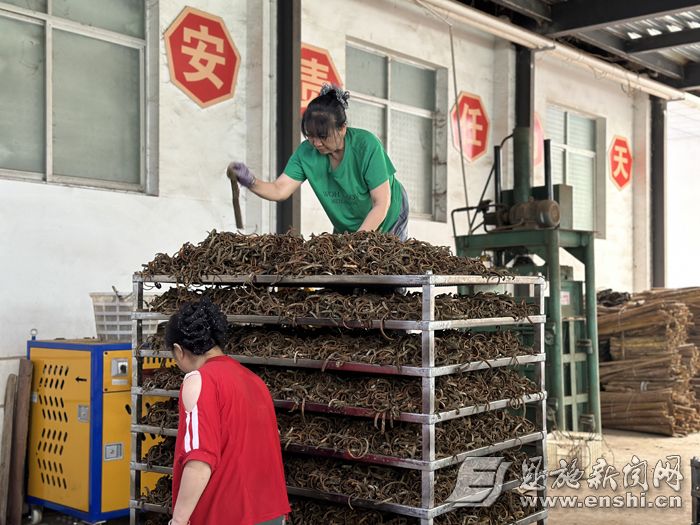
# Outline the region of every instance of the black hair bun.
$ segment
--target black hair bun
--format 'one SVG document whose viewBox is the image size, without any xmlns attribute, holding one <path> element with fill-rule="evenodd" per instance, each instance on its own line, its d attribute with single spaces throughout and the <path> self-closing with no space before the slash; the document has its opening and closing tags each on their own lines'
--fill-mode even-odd
<svg viewBox="0 0 700 525">
<path fill-rule="evenodd" d="M 320 91 L 319 96 L 330 95 L 335 96 L 336 98 L 343 108 L 348 109 L 348 101 L 350 97 L 350 93 L 348 91 L 344 91 L 341 87 L 328 83 L 324 83 Z"/>
<path fill-rule="evenodd" d="M 206 295 L 199 302 L 185 304 L 179 313 L 180 317 L 178 325 L 182 340 L 176 341 L 196 355 L 202 355 L 215 346 L 225 346 L 227 338 L 228 325 L 226 317 L 221 311 Z"/>
</svg>

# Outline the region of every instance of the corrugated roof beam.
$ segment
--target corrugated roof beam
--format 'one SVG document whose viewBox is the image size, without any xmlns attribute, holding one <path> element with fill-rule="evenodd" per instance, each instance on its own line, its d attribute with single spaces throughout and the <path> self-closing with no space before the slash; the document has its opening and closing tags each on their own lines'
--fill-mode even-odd
<svg viewBox="0 0 700 525">
<path fill-rule="evenodd" d="M 534 19 L 543 22 L 551 22 L 551 10 L 549 5 L 539 0 L 491 0 L 493 3 Z"/>
<path fill-rule="evenodd" d="M 595 31 L 591 32 L 577 34 L 576 38 L 598 47 L 613 54 L 617 55 L 626 60 L 657 72 L 671 78 L 678 79 L 682 79 L 684 74 L 683 66 L 657 53 L 653 54 L 633 55 L 626 52 L 624 40 L 606 31 Z"/>
<path fill-rule="evenodd" d="M 688 91 L 700 89 L 700 63 L 688 63 L 684 69 L 684 77 L 680 80 L 673 81 L 672 83 L 676 88 Z"/>
<path fill-rule="evenodd" d="M 631 54 L 639 54 L 675 48 L 700 43 L 700 28 L 665 33 L 655 36 L 644 37 L 627 41 L 625 44 L 625 51 Z"/>
<path fill-rule="evenodd" d="M 584 31 L 603 28 L 622 23 L 663 16 L 700 8 L 700 2 L 688 0 L 569 0 L 569 1 L 551 5 L 552 22 L 543 28 L 542 32 L 550 36 L 563 36 Z"/>
</svg>

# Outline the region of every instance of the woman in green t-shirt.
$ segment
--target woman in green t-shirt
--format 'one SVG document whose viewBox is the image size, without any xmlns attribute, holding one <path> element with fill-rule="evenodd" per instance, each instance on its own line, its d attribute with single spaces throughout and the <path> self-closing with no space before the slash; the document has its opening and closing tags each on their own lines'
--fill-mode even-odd
<svg viewBox="0 0 700 525">
<path fill-rule="evenodd" d="M 289 160 L 283 173 L 273 183 L 257 179 L 244 163 L 234 162 L 229 165 L 227 173 L 230 178 L 236 177 L 239 183 L 260 197 L 273 201 L 283 201 L 290 197 L 307 179 L 333 225 L 335 233 L 376 230 L 395 234 L 404 241 L 407 237 L 408 201 L 405 190 L 395 176 L 396 170 L 378 138 L 368 131 L 347 126 L 348 92 L 326 84 L 318 96 L 310 102 L 302 118 L 301 129 L 306 140 L 299 146 Z"/>
</svg>

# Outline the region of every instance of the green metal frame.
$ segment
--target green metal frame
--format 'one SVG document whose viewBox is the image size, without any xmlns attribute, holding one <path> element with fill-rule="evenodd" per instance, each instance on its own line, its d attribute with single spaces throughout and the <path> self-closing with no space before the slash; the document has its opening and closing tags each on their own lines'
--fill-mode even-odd
<svg viewBox="0 0 700 525">
<path fill-rule="evenodd" d="M 543 258 L 550 269 L 548 278 L 550 291 L 548 301 L 550 318 L 548 322 L 553 328 L 554 341 L 548 347 L 547 359 L 548 377 L 548 397 L 556 400 L 556 422 L 559 428 L 565 428 L 565 401 L 571 401 L 575 406 L 580 399 L 565 399 L 563 338 L 564 326 L 561 310 L 561 299 L 560 248 L 563 248 L 585 265 L 585 315 L 587 335 L 591 343 L 590 349 L 587 355 L 589 391 L 587 397 L 589 407 L 595 418 L 596 431 L 601 432 L 598 348 L 594 255 L 594 232 L 554 229 L 534 229 L 491 232 L 484 234 L 456 237 L 456 250 L 459 255 L 474 257 L 481 255 L 485 251 L 503 251 L 523 249 L 525 253 L 533 253 Z M 574 353 L 566 361 L 582 359 Z M 575 376 L 576 362 L 570 364 L 571 372 Z"/>
</svg>

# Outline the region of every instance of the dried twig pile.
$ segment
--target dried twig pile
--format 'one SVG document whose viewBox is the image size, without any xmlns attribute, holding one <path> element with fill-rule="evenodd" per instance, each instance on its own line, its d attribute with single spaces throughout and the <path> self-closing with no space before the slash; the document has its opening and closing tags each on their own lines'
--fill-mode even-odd
<svg viewBox="0 0 700 525">
<path fill-rule="evenodd" d="M 155 513 L 147 513 L 145 517 L 144 525 L 168 525 L 170 521 L 170 516 L 165 514 Z"/>
<path fill-rule="evenodd" d="M 369 454 L 389 456 L 404 459 L 420 459 L 422 438 L 419 425 L 397 422 L 379 425 L 367 420 L 361 419 L 328 416 L 279 413 L 277 418 L 283 449 L 293 444 L 342 451 L 354 458 L 362 458 Z M 436 425 L 436 457 L 445 457 L 527 435 L 534 431 L 534 424 L 522 416 L 515 415 L 504 410 L 479 414 L 469 417 L 450 420 Z"/>
<path fill-rule="evenodd" d="M 165 437 L 161 442 L 150 447 L 144 456 L 143 460 L 149 467 L 153 466 L 166 467 L 172 467 L 174 462 L 175 438 L 173 437 Z"/>
<path fill-rule="evenodd" d="M 347 495 L 352 499 L 361 499 L 415 506 L 420 506 L 421 494 L 421 471 L 383 466 L 341 462 L 337 460 L 305 457 L 290 455 L 285 458 L 285 472 L 288 485 L 293 487 L 308 488 L 327 493 Z M 435 499 L 438 504 L 444 502 L 452 493 L 456 485 L 460 466 L 438 469 L 435 474 Z M 527 457 L 527 453 L 511 450 L 497 454 L 511 463 L 506 474 L 506 481 L 520 479 L 522 475 L 522 465 Z"/>
<path fill-rule="evenodd" d="M 232 327 L 230 341 L 224 351 L 229 354 L 265 358 L 313 359 L 338 363 L 358 362 L 362 363 L 401 366 L 420 366 L 422 353 L 421 335 L 385 330 L 383 335 L 370 331 L 360 332 L 343 329 L 320 329 L 280 328 Z M 437 366 L 484 361 L 499 358 L 513 358 L 534 353 L 533 347 L 523 345 L 517 331 L 471 332 L 448 330 L 435 333 L 435 360 Z M 165 350 L 162 335 L 152 335 L 145 346 L 154 351 Z M 165 377 L 155 376 L 148 379 L 148 388 L 164 388 L 170 379 L 165 371 Z"/>
<path fill-rule="evenodd" d="M 282 369 L 274 367 L 250 367 L 267 385 L 273 398 L 297 403 L 302 410 L 306 403 L 324 404 L 330 406 L 368 408 L 391 419 L 401 412 L 420 412 L 421 392 L 420 379 L 388 376 L 370 376 L 296 369 Z M 497 368 L 436 378 L 435 400 L 437 409 L 442 411 L 455 409 L 466 406 L 483 405 L 502 399 L 515 399 L 538 392 L 537 385 L 511 368 Z M 177 424 L 177 403 L 174 399 L 155 403 L 150 406 L 143 418 L 143 423 L 164 428 L 175 428 Z M 164 386 L 179 388 L 182 375 L 173 367 L 163 369 L 158 377 L 164 381 Z M 151 382 L 154 388 L 162 388 L 159 384 Z"/>
<path fill-rule="evenodd" d="M 420 379 L 399 377 L 367 376 L 315 371 L 252 367 L 267 385 L 274 399 L 293 401 L 303 411 L 305 403 L 314 403 L 337 407 L 355 407 L 369 409 L 389 419 L 398 416 L 400 412 L 421 412 L 421 388 Z M 538 392 L 538 388 L 533 382 L 509 368 L 495 368 L 458 375 L 438 377 L 436 381 L 435 396 L 436 409 L 442 411 L 475 405 L 486 405 L 490 402 L 503 399 L 513 399 Z"/>
<path fill-rule="evenodd" d="M 141 420 L 141 424 L 159 427 L 161 429 L 176 429 L 178 425 L 179 415 L 177 399 L 170 399 L 163 401 L 159 401 L 147 406 L 147 409 Z"/>
<path fill-rule="evenodd" d="M 148 391 L 157 389 L 172 390 L 179 389 L 185 374 L 176 366 L 162 366 L 144 378 L 142 386 L 144 391 Z"/>
<path fill-rule="evenodd" d="M 413 239 L 403 242 L 393 235 L 371 232 L 314 235 L 306 242 L 302 237 L 286 234 L 246 235 L 228 232 L 213 231 L 198 245 L 184 244 L 175 255 L 157 254 L 154 260 L 145 265 L 144 276 L 169 275 L 176 277 L 180 283 L 187 285 L 201 283 L 206 275 L 269 275 L 292 276 L 358 274 L 381 275 L 419 275 L 431 270 L 434 274 L 447 275 L 478 275 L 501 278 L 507 276 L 506 272 L 485 267 L 480 260 L 454 256 L 448 247 L 438 247 Z"/>
<path fill-rule="evenodd" d="M 214 231 L 197 246 L 187 243 L 174 255 L 159 254 L 145 267 L 144 276 L 172 275 L 179 286 L 167 291 L 149 305 L 151 310 L 170 315 L 183 304 L 208 295 L 226 314 L 275 316 L 293 326 L 287 328 L 233 327 L 227 354 L 405 366 L 422 366 L 421 335 L 381 329 L 380 333 L 337 328 L 301 328 L 293 325 L 303 318 L 333 318 L 340 327 L 351 320 L 360 322 L 422 319 L 422 294 L 378 293 L 342 288 L 312 291 L 254 286 L 254 275 L 301 276 L 326 275 L 416 275 L 428 272 L 439 275 L 478 275 L 499 280 L 507 277 L 506 273 L 487 268 L 478 260 L 453 256 L 448 249 L 413 240 L 404 243 L 390 235 L 363 232 L 352 234 L 312 236 L 308 241 L 292 235 L 245 235 Z M 421 499 L 421 471 L 368 464 L 357 461 L 372 453 L 406 459 L 421 459 L 421 426 L 392 420 L 401 412 L 422 413 L 421 378 L 336 372 L 291 368 L 250 366 L 265 381 L 274 399 L 292 401 L 299 410 L 277 414 L 282 444 L 289 449 L 284 459 L 288 485 L 342 494 L 352 499 L 366 499 L 420 506 Z M 512 368 L 495 368 L 435 378 L 435 410 L 444 411 L 506 399 L 514 400 L 510 409 L 523 407 L 517 400 L 526 394 L 538 393 L 538 386 Z M 436 454 L 440 459 L 532 433 L 535 425 L 509 409 L 441 422 L 435 426 Z M 483 333 L 448 331 L 435 333 L 436 365 L 456 364 L 532 354 L 533 349 L 524 345 L 516 331 L 498 331 Z M 435 297 L 435 319 L 443 320 L 505 317 L 523 319 L 538 312 L 537 306 L 517 301 L 505 294 L 480 293 L 470 296 L 442 295 Z M 291 523 L 413 524 L 414 520 L 387 518 L 379 513 L 336 508 L 324 510 L 312 502 L 299 502 Z M 457 512 L 436 520 L 436 524 L 499 523 L 524 516 L 508 493 L 492 508 Z M 150 405 L 140 422 L 163 428 L 176 428 L 178 416 L 176 399 Z M 144 390 L 173 390 L 181 386 L 182 374 L 174 367 L 157 369 L 144 383 Z M 314 414 L 303 409 L 312 403 L 335 407 L 356 407 L 372 410 L 375 420 Z M 436 502 L 444 501 L 455 488 L 459 465 L 438 470 L 435 476 Z M 346 452 L 354 461 L 336 460 L 292 454 L 291 444 Z M 143 459 L 150 465 L 171 465 L 173 439 L 149 449 Z M 197 287 L 209 276 L 246 275 L 251 277 L 247 285 Z M 511 449 L 497 453 L 512 462 L 507 479 L 519 478 L 527 453 Z M 162 333 L 149 339 L 148 348 L 163 349 Z M 151 500 L 164 499 L 157 489 Z"/>
<path fill-rule="evenodd" d="M 151 304 L 151 310 L 169 314 L 178 310 L 183 304 L 199 300 L 206 295 L 228 315 L 252 315 L 275 316 L 291 319 L 307 317 L 340 319 L 345 321 L 400 320 L 419 320 L 422 316 L 421 293 L 410 293 L 405 296 L 397 293 L 387 296 L 374 294 L 350 295 L 324 289 L 312 292 L 296 289 L 282 289 L 278 291 L 271 291 L 266 288 L 250 286 L 208 288 L 204 291 L 174 288 L 155 298 Z M 510 295 L 480 292 L 469 296 L 446 294 L 438 295 L 435 299 L 436 319 L 443 320 L 506 317 L 521 319 L 537 313 L 537 305 L 517 301 Z"/>
<path fill-rule="evenodd" d="M 332 525 L 419 525 L 418 519 L 374 511 L 358 509 L 347 506 L 332 505 L 318 501 L 301 499 L 292 499 L 291 503 L 292 511 L 290 518 L 290 525 L 314 525 L 326 523 Z M 517 495 L 510 492 L 501 495 L 491 507 L 474 507 L 466 509 L 459 509 L 435 518 L 436 525 L 503 525 L 510 524 L 525 517 L 530 514 L 533 510 L 523 508 Z"/>
<path fill-rule="evenodd" d="M 688 343 L 688 333 L 692 326 L 693 315 L 687 305 L 678 299 L 688 297 L 673 291 L 652 291 L 632 296 L 628 302 L 623 302 L 621 296 L 615 305 L 599 308 L 598 326 L 601 345 L 608 344 L 613 361 L 600 364 L 601 396 L 603 426 L 670 435 L 682 435 L 700 430 L 700 408 L 690 384 L 691 378 L 697 373 L 700 363 L 695 345 Z"/>
<path fill-rule="evenodd" d="M 385 331 L 385 336 L 372 332 L 363 333 L 359 338 L 357 332 L 345 330 L 277 330 L 248 328 L 236 331 L 227 349 L 228 353 L 267 358 L 278 357 L 301 359 L 330 360 L 336 362 L 360 362 L 370 364 L 390 364 L 398 366 L 420 366 L 422 353 L 421 335 Z M 481 361 L 505 357 L 513 357 L 532 354 L 534 349 L 522 344 L 515 331 L 498 331 L 490 333 L 475 333 L 449 330 L 435 333 L 435 365 L 445 365 Z"/>
<path fill-rule="evenodd" d="M 146 494 L 141 497 L 142 502 L 160 506 L 170 510 L 172 507 L 172 476 L 166 475 L 159 478 L 154 489 L 150 490 L 146 487 Z"/>
</svg>

